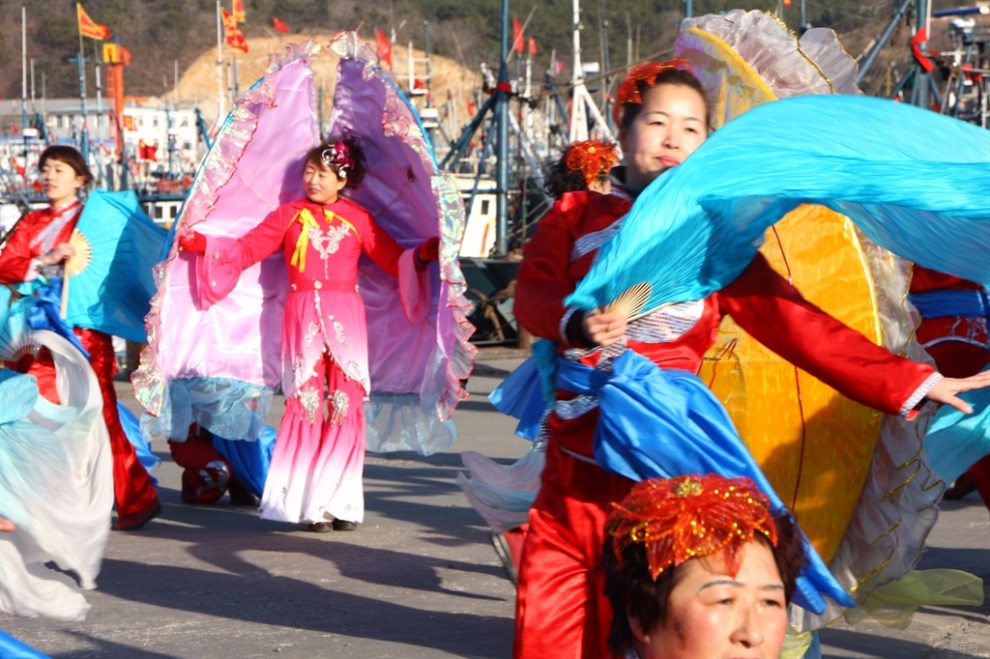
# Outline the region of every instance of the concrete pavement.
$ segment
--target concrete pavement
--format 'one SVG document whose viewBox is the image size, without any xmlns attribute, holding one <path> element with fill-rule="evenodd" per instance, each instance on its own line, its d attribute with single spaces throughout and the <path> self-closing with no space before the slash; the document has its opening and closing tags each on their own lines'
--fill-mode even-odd
<svg viewBox="0 0 990 659">
<path fill-rule="evenodd" d="M 408 453 L 388 457 L 368 456 L 366 471 L 366 522 L 355 532 L 317 535 L 295 526 L 261 521 L 253 510 L 231 506 L 226 498 L 215 506 L 193 507 L 179 501 L 179 472 L 164 446 L 154 446 L 164 462 L 156 471 L 164 513 L 140 532 L 111 534 L 96 591 L 87 594 L 93 608 L 85 622 L 69 623 L 0 615 L 0 628 L 53 657 L 86 657 L 247 659 L 256 657 L 425 658 L 455 657 L 500 658 L 511 655 L 514 588 L 504 575 L 488 540 L 487 527 L 468 505 L 455 482 L 462 450 L 475 450 L 509 462 L 523 454 L 529 444 L 512 436 L 513 422 L 492 410 L 485 395 L 522 360 L 519 352 L 507 349 L 483 349 L 468 387 L 472 395 L 454 414 L 460 437 L 452 452 L 424 458 Z M 893 630 L 865 623 L 852 628 L 837 626 L 824 632 L 825 656 L 848 658 L 958 659 L 990 656 L 990 602 L 978 608 L 935 608 L 921 610 L 908 630 Z M 990 516 L 973 494 L 960 502 L 946 502 L 921 567 L 958 567 L 990 580 Z M 125 404 L 138 411 L 127 382 L 117 383 Z"/>
</svg>

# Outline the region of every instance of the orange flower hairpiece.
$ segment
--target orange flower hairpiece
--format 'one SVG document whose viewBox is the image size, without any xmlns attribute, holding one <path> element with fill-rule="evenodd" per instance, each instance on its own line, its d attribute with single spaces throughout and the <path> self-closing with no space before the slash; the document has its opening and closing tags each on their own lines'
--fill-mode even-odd
<svg viewBox="0 0 990 659">
<path fill-rule="evenodd" d="M 621 565 L 623 550 L 635 543 L 643 544 L 651 577 L 655 580 L 670 566 L 676 567 L 690 559 L 721 553 L 730 573 L 735 574 L 739 567 L 738 550 L 761 533 L 777 546 L 777 527 L 771 515 L 768 498 L 760 492 L 753 481 L 747 478 L 726 478 L 713 473 L 705 476 L 692 475 L 666 479 L 650 479 L 638 483 L 622 501 L 614 504 L 607 522 L 607 529 L 612 537 L 615 556 Z"/>
<path fill-rule="evenodd" d="M 624 80 L 619 87 L 616 94 L 616 101 L 613 107 L 613 118 L 617 127 L 620 123 L 622 110 L 626 104 L 634 104 L 639 105 L 643 103 L 640 91 L 640 82 L 648 88 L 655 87 L 657 76 L 664 71 L 672 69 L 689 70 L 689 62 L 684 59 L 676 59 L 663 62 L 643 62 L 632 67 Z"/>
<path fill-rule="evenodd" d="M 603 173 L 607 174 L 610 169 L 620 162 L 614 144 L 597 140 L 588 140 L 574 143 L 568 148 L 564 163 L 567 168 L 572 171 L 580 171 L 588 185 L 594 181 Z"/>
</svg>

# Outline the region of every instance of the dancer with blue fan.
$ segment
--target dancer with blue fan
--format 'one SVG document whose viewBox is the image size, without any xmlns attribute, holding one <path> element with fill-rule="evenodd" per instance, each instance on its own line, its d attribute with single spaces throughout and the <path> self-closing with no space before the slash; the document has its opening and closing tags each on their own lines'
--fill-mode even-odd
<svg viewBox="0 0 990 659">
<path fill-rule="evenodd" d="M 121 425 L 113 381 L 116 370 L 116 360 L 110 334 L 74 315 L 70 326 L 66 325 L 59 313 L 62 298 L 61 287 L 68 269 L 75 268 L 86 250 L 83 243 L 72 240 L 84 208 L 77 195 L 93 179 L 80 153 L 71 146 L 56 145 L 46 148 L 39 158 L 41 179 L 51 207 L 26 214 L 11 232 L 0 254 L 0 284 L 16 284 L 23 293 L 37 297 L 38 320 L 70 341 L 86 355 L 98 378 L 103 398 L 103 417 L 109 431 L 114 460 L 114 485 L 118 519 L 112 524 L 115 530 L 137 530 L 159 514 L 161 509 L 152 479 L 138 458 Z M 36 376 L 41 394 L 54 403 L 59 402 L 54 361 L 46 349 L 23 354 L 16 363 L 7 362 L 12 369 Z M 144 251 L 157 257 L 158 249 L 152 244 Z M 143 314 L 138 312 L 137 321 L 128 326 L 140 328 Z M 119 310 L 106 315 L 119 321 Z M 150 266 L 146 275 L 150 280 Z"/>
<path fill-rule="evenodd" d="M 743 231 L 723 237 L 715 229 L 699 239 L 688 224 L 667 230 L 667 217 L 655 208 L 676 210 L 692 201 L 694 190 L 670 184 L 659 194 L 643 196 L 686 167 L 708 137 L 710 110 L 705 92 L 684 61 L 636 65 L 619 88 L 615 112 L 625 163 L 612 184 L 620 193 L 608 197 L 578 193 L 564 196 L 541 222 L 521 265 L 514 313 L 532 334 L 557 342 L 557 394 L 548 422 L 547 464 L 533 510 L 521 568 L 517 609 L 515 655 L 521 657 L 609 657 L 606 639 L 612 612 L 604 598 L 600 562 L 605 520 L 612 503 L 622 498 L 638 478 L 712 471 L 755 479 L 776 506 L 780 503 L 712 393 L 694 376 L 723 316 L 728 315 L 764 344 L 857 402 L 891 414 L 912 415 L 924 398 L 969 411 L 958 393 L 990 385 L 990 377 L 943 378 L 933 367 L 894 356 L 808 302 L 755 251 L 756 238 Z M 814 555 L 801 577 L 795 603 L 821 613 L 829 599 L 849 607 L 853 601 Z M 745 219 L 774 211 L 773 199 L 761 205 L 734 198 L 732 185 L 723 187 L 724 198 L 706 202 L 727 224 L 740 212 Z M 628 249 L 638 241 L 651 248 L 649 259 L 603 260 L 604 252 L 614 253 L 617 234 Z M 638 269 L 653 275 L 631 304 L 620 296 Z M 694 176 L 712 178 L 717 162 L 702 159 L 702 166 L 689 169 Z M 780 110 L 757 133 L 789 120 Z M 628 230 L 628 222 L 639 215 L 638 234 Z M 620 291 L 606 280 L 609 276 L 625 283 Z M 749 246 L 743 255 L 733 252 L 737 242 Z M 722 272 L 732 273 L 714 286 Z"/>
</svg>

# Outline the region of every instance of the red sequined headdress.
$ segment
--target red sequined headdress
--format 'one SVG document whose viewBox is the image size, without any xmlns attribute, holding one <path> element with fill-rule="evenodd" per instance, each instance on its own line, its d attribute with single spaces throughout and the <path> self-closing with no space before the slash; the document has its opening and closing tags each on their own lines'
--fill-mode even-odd
<svg viewBox="0 0 990 659">
<path fill-rule="evenodd" d="M 728 478 L 712 474 L 703 476 L 694 475 L 665 479 L 651 479 L 638 483 L 622 501 L 614 504 L 607 525 L 617 560 L 622 564 L 622 552 L 633 543 L 644 544 L 650 574 L 654 580 L 669 567 L 676 567 L 689 559 L 720 554 L 728 571 L 734 575 L 739 567 L 738 550 L 756 537 L 757 532 L 764 535 L 777 546 L 777 529 L 770 512 L 768 500 L 749 478 Z"/>
<path fill-rule="evenodd" d="M 649 88 L 655 86 L 657 76 L 664 71 L 674 69 L 689 71 L 689 62 L 684 59 L 676 59 L 663 62 L 643 62 L 632 67 L 618 89 L 616 95 L 616 101 L 613 107 L 613 118 L 617 127 L 620 123 L 623 109 L 626 104 L 632 104 L 641 105 L 643 101 L 640 92 L 640 83 Z"/>
<path fill-rule="evenodd" d="M 581 171 L 587 185 L 589 185 L 603 174 L 607 174 L 610 169 L 620 162 L 614 144 L 596 140 L 588 140 L 574 143 L 567 149 L 564 164 L 570 171 Z"/>
</svg>

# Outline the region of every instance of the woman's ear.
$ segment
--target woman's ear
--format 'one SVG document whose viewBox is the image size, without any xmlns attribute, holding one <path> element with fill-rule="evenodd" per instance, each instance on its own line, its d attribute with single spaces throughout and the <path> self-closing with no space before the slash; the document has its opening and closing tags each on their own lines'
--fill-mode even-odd
<svg viewBox="0 0 990 659">
<path fill-rule="evenodd" d="M 636 641 L 643 643 L 649 643 L 649 634 L 643 630 L 642 626 L 638 618 L 630 613 L 627 613 L 626 616 L 629 627 Z"/>
</svg>

